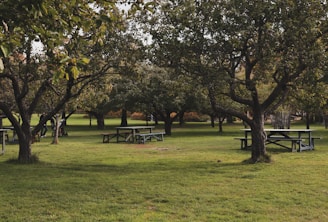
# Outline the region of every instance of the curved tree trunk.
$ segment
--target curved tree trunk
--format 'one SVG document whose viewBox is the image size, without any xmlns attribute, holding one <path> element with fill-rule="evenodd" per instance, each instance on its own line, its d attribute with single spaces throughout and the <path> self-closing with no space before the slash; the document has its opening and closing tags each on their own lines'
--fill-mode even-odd
<svg viewBox="0 0 328 222">
<path fill-rule="evenodd" d="M 57 113 L 55 120 L 55 128 L 53 138 L 52 144 L 58 144 L 59 142 L 59 135 L 60 121 L 59 116 Z"/>
</svg>

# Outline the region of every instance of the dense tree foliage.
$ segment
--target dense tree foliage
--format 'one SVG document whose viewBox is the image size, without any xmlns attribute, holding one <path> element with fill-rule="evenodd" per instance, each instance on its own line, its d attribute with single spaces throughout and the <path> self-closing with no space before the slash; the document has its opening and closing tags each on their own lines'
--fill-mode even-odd
<svg viewBox="0 0 328 222">
<path fill-rule="evenodd" d="M 20 144 L 18 159 L 22 162 L 29 162 L 31 158 L 31 142 L 46 120 L 58 113 L 69 100 L 79 97 L 85 88 L 88 92 L 83 94 L 84 108 L 88 107 L 88 111 L 101 116 L 114 104 L 126 111 L 131 106 L 157 113 L 165 122 L 167 134 L 171 134 L 170 125 L 176 117 L 171 113 L 182 113 L 200 104 L 191 102 L 201 99 L 205 90 L 215 115 L 231 115 L 241 118 L 252 130 L 252 151 L 251 162 L 269 160 L 265 147 L 264 118 L 289 98 L 293 98 L 295 109 L 303 109 L 308 113 L 317 111 L 312 107 L 326 107 L 326 98 L 321 95 L 326 92 L 327 72 L 327 2 L 323 0 L 298 1 L 290 0 L 267 1 L 245 0 L 211 0 L 203 1 L 187 0 L 183 1 L 175 0 L 151 1 L 143 5 L 150 8 L 157 2 L 156 10 L 143 11 L 136 14 L 122 14 L 115 1 L 96 1 L 76 0 L 72 1 L 46 0 L 31 1 L 21 0 L 15 1 L 3 0 L 0 6 L 0 110 L 7 116 L 17 132 Z M 46 108 L 46 118 L 31 129 L 30 121 L 32 114 Z M 144 70 L 138 69 L 139 60 L 144 58 L 144 52 L 149 56 L 142 62 L 150 63 L 151 68 Z M 109 73 L 121 74 L 121 78 L 113 86 L 111 78 L 107 78 Z M 134 13 L 141 9 L 139 0 L 129 6 Z M 123 34 L 127 24 L 121 18 L 136 19 L 128 22 L 130 34 Z M 37 53 L 34 46 L 40 43 L 40 48 Z M 145 48 L 140 47 L 141 40 L 146 44 Z M 19 113 L 20 121 L 16 118 L 15 113 Z"/>
<path fill-rule="evenodd" d="M 38 133 L 45 122 L 61 110 L 69 100 L 78 96 L 86 86 L 118 64 L 118 60 L 107 59 L 115 53 L 101 54 L 104 62 L 95 67 L 93 56 L 99 53 L 106 43 L 111 41 L 124 25 L 121 21 L 119 12 L 114 1 L 49 1 L 45 0 L 35 1 L 7 1 L 0 3 L 0 19 L 2 23 L 0 28 L 1 68 L 0 79 L 1 83 L 0 90 L 7 93 L 1 94 L 0 108 L 9 119 L 16 131 L 19 139 L 19 162 L 29 162 L 32 156 L 31 149 L 32 138 Z M 30 120 L 43 97 L 52 93 L 53 105 L 51 109 L 45 111 L 47 116 L 40 123 L 31 129 Z M 35 42 L 41 42 L 40 53 L 35 53 L 34 48 Z M 13 116 L 16 111 L 20 115 L 21 123 Z"/>
<path fill-rule="evenodd" d="M 252 152 L 251 161 L 255 162 L 268 159 L 265 145 L 264 116 L 280 105 L 286 98 L 290 89 L 295 86 L 302 75 L 313 75 L 312 69 L 316 68 L 323 69 L 326 64 L 327 13 L 327 5 L 326 1 L 234 1 L 212 1 L 172 1 L 168 0 L 161 3 L 156 14 L 144 16 L 143 22 L 148 24 L 145 30 L 151 34 L 153 42 L 153 49 L 161 53 L 154 56 L 156 64 L 161 63 L 178 68 L 187 75 L 194 75 L 200 78 L 201 82 L 209 89 L 209 95 L 214 109 L 218 111 L 239 117 L 252 128 Z M 246 111 L 251 114 L 246 116 Z M 222 103 L 222 97 L 226 102 Z"/>
</svg>

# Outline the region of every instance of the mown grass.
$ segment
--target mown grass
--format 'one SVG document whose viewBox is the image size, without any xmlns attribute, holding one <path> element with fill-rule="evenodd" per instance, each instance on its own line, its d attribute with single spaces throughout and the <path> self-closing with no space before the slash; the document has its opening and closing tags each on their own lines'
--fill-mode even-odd
<svg viewBox="0 0 328 222">
<path fill-rule="evenodd" d="M 17 144 L 8 144 L 5 155 L 0 156 L 0 175 L 1 179 L 0 200 L 0 221 L 210 221 L 328 221 L 328 184 L 328 171 L 327 164 L 328 150 L 326 146 L 327 131 L 320 125 L 316 125 L 315 135 L 324 138 L 316 142 L 316 150 L 298 153 L 294 153 L 275 147 L 268 147 L 274 161 L 269 164 L 243 164 L 244 160 L 250 157 L 249 151 L 241 151 L 239 141 L 232 139 L 236 136 L 241 136 L 241 124 L 225 125 L 223 133 L 219 134 L 216 128 L 212 128 L 204 123 L 188 123 L 182 127 L 175 125 L 171 137 L 166 136 L 164 142 L 153 142 L 145 144 L 102 143 L 101 131 L 96 130 L 95 126 L 89 127 L 87 120 L 76 114 L 68 122 L 68 137 L 61 137 L 59 145 L 52 145 L 49 137 L 43 138 L 41 142 L 33 145 L 33 152 L 38 154 L 41 163 L 29 165 L 19 165 L 7 161 L 13 158 L 17 158 L 18 148 Z M 107 120 L 105 132 L 114 130 L 114 126 L 119 124 L 118 120 Z M 144 124 L 144 122 L 131 121 L 130 124 Z M 162 128 L 161 124 L 155 128 Z"/>
</svg>

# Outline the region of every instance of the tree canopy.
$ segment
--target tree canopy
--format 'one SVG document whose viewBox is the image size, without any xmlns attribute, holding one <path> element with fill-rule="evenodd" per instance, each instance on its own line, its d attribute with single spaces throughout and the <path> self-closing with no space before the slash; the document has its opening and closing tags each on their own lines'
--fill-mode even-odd
<svg viewBox="0 0 328 222">
<path fill-rule="evenodd" d="M 292 91 L 294 98 L 302 98 L 302 104 L 311 106 L 313 101 L 325 105 L 323 100 L 307 100 L 305 95 L 311 92 L 309 85 L 314 83 L 323 88 L 327 75 L 327 37 L 328 27 L 326 0 L 296 1 L 292 0 L 262 1 L 250 0 L 209 0 L 205 1 L 185 0 L 146 1 L 144 7 L 154 9 L 137 13 L 141 8 L 141 1 L 135 1 L 130 8 L 136 14 L 124 16 L 115 1 L 84 0 L 62 1 L 39 0 L 35 1 L 20 0 L 16 1 L 4 0 L 0 6 L 0 86 L 0 108 L 16 129 L 20 143 L 19 160 L 28 161 L 31 156 L 30 146 L 32 137 L 37 134 L 44 122 L 41 122 L 30 131 L 30 118 L 46 94 L 53 98 L 53 106 L 47 113 L 45 121 L 58 112 L 70 99 L 78 97 L 84 89 L 97 94 L 97 81 L 114 70 L 127 74 L 136 70 L 134 66 L 141 59 L 160 70 L 152 75 L 146 75 L 144 86 L 139 89 L 148 94 L 154 95 L 151 101 L 147 101 L 158 113 L 162 112 L 183 111 L 190 98 L 198 97 L 192 92 L 199 86 L 200 91 L 206 89 L 213 109 L 216 113 L 228 114 L 238 117 L 248 124 L 252 130 L 252 163 L 268 158 L 265 147 L 264 116 L 269 114 L 285 101 Z M 123 35 L 121 30 L 126 30 L 127 24 L 123 18 L 134 19 L 129 22 L 131 35 Z M 140 41 L 135 40 L 141 36 L 148 39 L 146 48 L 139 47 Z M 34 46 L 37 41 L 43 46 L 39 53 L 35 53 Z M 21 123 L 14 117 L 13 112 L 20 113 Z M 144 59 L 144 51 L 149 56 Z M 184 82 L 187 86 L 181 87 Z"/>
<path fill-rule="evenodd" d="M 315 75 L 310 71 L 316 68 L 325 69 L 326 65 L 327 15 L 327 1 L 227 1 L 223 0 L 219 1 L 168 1 L 162 2 L 154 16 L 145 16 L 143 21 L 147 24 L 146 29 L 152 36 L 154 50 L 166 52 L 155 58 L 158 63 L 166 60 L 166 64 L 177 67 L 185 74 L 199 77 L 201 83 L 208 87 L 210 100 L 216 102 L 212 107 L 218 111 L 236 116 L 245 121 L 252 129 L 252 163 L 268 158 L 265 147 L 264 118 L 265 114 L 269 113 L 281 104 L 286 98 L 291 88 L 297 85 L 302 75 Z M 240 105 L 248 109 L 249 116 Z"/>
<path fill-rule="evenodd" d="M 1 69 L 0 78 L 1 84 L 0 89 L 7 92 L 1 95 L 0 108 L 9 119 L 18 135 L 20 146 L 18 159 L 22 162 L 29 162 L 31 158 L 31 144 L 33 136 L 37 134 L 44 123 L 58 112 L 69 100 L 78 96 L 90 83 L 106 73 L 110 69 L 119 65 L 114 47 L 105 54 L 100 50 L 109 42 L 116 38 L 116 34 L 125 27 L 121 19 L 121 15 L 114 1 L 86 1 L 82 0 L 70 1 L 49 1 L 45 0 L 35 1 L 3 1 L 0 7 L 0 18 L 2 22 L 0 34 L 0 51 Z M 53 94 L 55 99 L 52 109 L 46 110 L 46 117 L 31 130 L 30 122 L 32 114 L 44 96 L 49 93 Z M 92 65 L 97 54 L 101 54 L 104 62 L 96 67 Z M 34 42 L 41 42 L 42 48 L 37 55 L 33 50 Z M 17 121 L 13 113 L 19 113 L 22 122 Z"/>
</svg>

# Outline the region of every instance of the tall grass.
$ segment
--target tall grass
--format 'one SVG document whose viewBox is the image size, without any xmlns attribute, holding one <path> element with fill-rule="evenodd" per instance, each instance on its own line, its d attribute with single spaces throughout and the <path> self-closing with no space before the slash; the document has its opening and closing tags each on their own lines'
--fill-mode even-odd
<svg viewBox="0 0 328 222">
<path fill-rule="evenodd" d="M 224 133 L 218 133 L 216 128 L 212 128 L 206 123 L 188 123 L 181 127 L 174 124 L 172 137 L 166 136 L 164 142 L 152 142 L 144 144 L 113 143 L 102 144 L 101 132 L 114 131 L 114 127 L 120 124 L 117 120 L 106 120 L 107 128 L 103 131 L 96 130 L 96 125 L 88 126 L 89 120 L 75 114 L 68 121 L 68 137 L 61 137 L 59 145 L 52 145 L 50 137 L 42 138 L 41 142 L 33 144 L 33 152 L 39 156 L 41 163 L 29 165 L 14 164 L 7 161 L 18 156 L 18 144 L 7 144 L 6 154 L 0 157 L 0 175 L 1 179 L 0 200 L 0 221 L 296 221 L 328 221 L 328 201 L 328 172 L 327 163 L 328 151 L 326 145 L 327 132 L 319 125 L 314 126 L 316 135 L 324 138 L 316 142 L 316 150 L 296 153 L 273 146 L 268 148 L 275 162 L 268 164 L 257 164 L 253 165 L 243 164 L 243 160 L 250 157 L 249 151 L 241 151 L 239 141 L 233 139 L 233 137 L 242 135 L 242 125 L 224 125 Z M 129 124 L 146 124 L 139 121 L 130 121 Z M 155 128 L 162 128 L 161 124 Z"/>
</svg>

